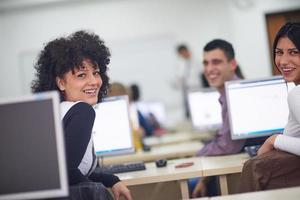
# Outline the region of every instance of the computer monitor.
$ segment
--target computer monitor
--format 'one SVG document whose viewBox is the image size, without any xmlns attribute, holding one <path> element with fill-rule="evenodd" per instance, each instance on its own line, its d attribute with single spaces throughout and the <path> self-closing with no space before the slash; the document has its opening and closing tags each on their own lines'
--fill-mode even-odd
<svg viewBox="0 0 300 200">
<path fill-rule="evenodd" d="M 221 108 L 220 104 L 218 100 L 220 96 L 219 92 L 215 90 L 210 89 L 206 90 L 190 91 L 188 94 L 188 103 L 192 121 L 193 127 L 197 130 L 202 130 L 206 131 L 215 130 L 219 128 L 221 126 L 222 122 L 221 112 Z"/>
<path fill-rule="evenodd" d="M 93 129 L 93 136 L 94 148 L 97 156 L 104 157 L 102 156 L 107 156 L 125 154 L 132 153 L 135 151 L 134 147 L 132 131 L 130 120 L 128 98 L 128 96 L 117 96 L 113 97 L 104 98 L 102 102 L 96 105 L 95 109 L 96 113 L 96 116 Z"/>
<path fill-rule="evenodd" d="M 31 199 L 39 199 L 64 197 L 68 195 L 68 186 L 63 133 L 59 110 L 59 95 L 55 92 L 47 92 L 26 96 L 22 96 L 14 98 L 0 99 L 0 119 L 1 123 L 0 146 L 0 200 Z"/>
<path fill-rule="evenodd" d="M 287 97 L 288 91 L 294 87 L 294 83 L 286 83 L 284 79 L 280 76 L 261 79 L 247 80 L 242 80 L 226 82 L 225 86 L 227 99 L 229 119 L 230 122 L 231 136 L 233 140 L 239 139 L 256 138 L 269 135 L 283 131 L 288 119 L 288 110 Z"/>
<path fill-rule="evenodd" d="M 162 102 L 158 101 L 140 101 L 135 104 L 137 109 L 146 117 L 150 117 L 149 116 L 151 112 L 155 117 L 160 125 L 163 127 L 167 127 L 167 116 L 165 106 Z"/>
</svg>

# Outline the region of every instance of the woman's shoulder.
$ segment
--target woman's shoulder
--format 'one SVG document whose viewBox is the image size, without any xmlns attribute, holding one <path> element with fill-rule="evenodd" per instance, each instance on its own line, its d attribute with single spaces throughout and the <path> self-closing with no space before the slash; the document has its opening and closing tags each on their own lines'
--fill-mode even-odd
<svg viewBox="0 0 300 200">
<path fill-rule="evenodd" d="M 297 108 L 300 104 L 299 105 L 300 99 L 300 85 L 299 85 L 295 87 L 288 93 L 288 100 L 289 106 L 293 108 Z"/>
<path fill-rule="evenodd" d="M 292 94 L 299 93 L 300 91 L 300 85 L 296 85 L 290 92 L 290 94 Z"/>
<path fill-rule="evenodd" d="M 94 114 L 95 112 L 92 106 L 84 102 L 80 102 L 80 101 L 75 102 L 63 101 L 65 102 L 61 102 L 60 106 L 61 118 L 62 118 L 69 112 L 73 112 L 88 113 L 92 113 Z"/>
<path fill-rule="evenodd" d="M 293 89 L 292 89 L 289 91 L 288 96 L 290 98 L 294 98 L 298 96 L 299 99 L 300 95 L 300 85 L 295 86 Z"/>
</svg>

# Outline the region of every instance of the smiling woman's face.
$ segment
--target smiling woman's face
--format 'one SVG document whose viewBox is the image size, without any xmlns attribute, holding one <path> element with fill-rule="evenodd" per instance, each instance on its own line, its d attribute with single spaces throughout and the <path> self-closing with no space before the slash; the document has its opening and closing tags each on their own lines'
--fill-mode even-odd
<svg viewBox="0 0 300 200">
<path fill-rule="evenodd" d="M 82 64 L 79 69 L 75 68 L 74 72 L 71 70 L 64 74 L 63 78 L 56 78 L 57 85 L 62 92 L 63 90 L 65 100 L 74 102 L 79 101 L 85 102 L 91 105 L 95 105 L 98 101 L 98 96 L 102 82 L 99 68 L 94 66 L 90 60 L 87 59 L 82 62 Z"/>
<path fill-rule="evenodd" d="M 300 84 L 300 56 L 299 51 L 293 43 L 288 37 L 284 37 L 280 38 L 277 44 L 275 51 L 275 63 L 277 67 L 283 76 L 285 80 L 289 82 L 293 82 L 297 85 Z"/>
</svg>

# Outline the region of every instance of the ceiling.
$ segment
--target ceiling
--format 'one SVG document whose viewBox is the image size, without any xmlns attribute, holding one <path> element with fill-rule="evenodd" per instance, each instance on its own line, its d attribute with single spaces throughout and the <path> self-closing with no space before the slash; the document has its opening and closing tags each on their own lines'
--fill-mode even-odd
<svg viewBox="0 0 300 200">
<path fill-rule="evenodd" d="M 54 5 L 61 4 L 71 3 L 78 2 L 87 2 L 96 1 L 94 0 L 0 0 L 0 13 L 15 11 L 20 10 L 35 8 L 37 8 Z"/>
</svg>

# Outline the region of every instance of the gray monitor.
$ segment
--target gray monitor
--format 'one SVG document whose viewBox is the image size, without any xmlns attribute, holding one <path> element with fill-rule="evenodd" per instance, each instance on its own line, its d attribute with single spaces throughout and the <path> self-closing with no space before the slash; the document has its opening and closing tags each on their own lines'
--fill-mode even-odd
<svg viewBox="0 0 300 200">
<path fill-rule="evenodd" d="M 0 119 L 1 123 L 0 146 L 0 200 L 33 199 L 38 199 L 64 197 L 68 195 L 68 186 L 66 166 L 63 131 L 59 111 L 59 95 L 55 92 L 42 93 L 0 100 Z"/>
<path fill-rule="evenodd" d="M 188 94 L 188 103 L 192 121 L 193 126 L 196 130 L 205 131 L 209 131 L 216 130 L 221 126 L 222 122 L 221 112 L 221 108 L 220 104 L 218 100 L 220 96 L 219 92 L 215 90 L 209 89 L 205 90 L 190 91 Z"/>
<path fill-rule="evenodd" d="M 286 83 L 284 79 L 280 76 L 276 76 L 272 77 L 259 79 L 245 80 L 230 81 L 225 84 L 230 125 L 232 140 L 238 139 L 257 138 L 257 137 L 268 136 L 275 133 L 283 132 L 283 131 L 288 119 L 288 112 L 287 97 L 288 91 L 294 87 L 294 83 Z"/>
<path fill-rule="evenodd" d="M 93 129 L 93 142 L 96 155 L 101 157 L 106 156 L 125 154 L 133 153 L 135 150 L 133 140 L 132 129 L 129 114 L 129 109 L 128 96 L 117 96 L 113 97 L 104 98 L 103 101 L 95 106 L 96 116 Z"/>
</svg>

